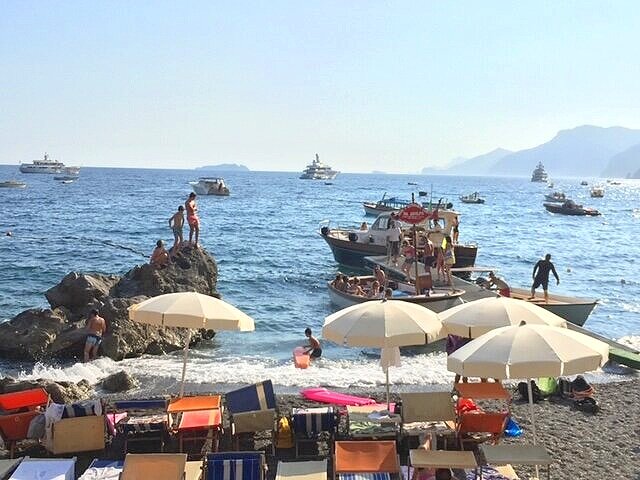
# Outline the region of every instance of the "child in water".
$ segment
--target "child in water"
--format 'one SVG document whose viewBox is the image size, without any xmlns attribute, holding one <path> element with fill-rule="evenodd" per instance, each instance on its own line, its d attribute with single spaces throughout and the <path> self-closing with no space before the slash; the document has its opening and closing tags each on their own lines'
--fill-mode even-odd
<svg viewBox="0 0 640 480">
<path fill-rule="evenodd" d="M 305 354 L 309 354 L 311 358 L 317 358 L 321 357 L 322 351 L 319 341 L 312 335 L 312 331 L 310 328 L 306 328 L 304 333 L 308 340 L 309 340 L 309 344 L 304 346 L 307 350 L 305 350 Z"/>
</svg>

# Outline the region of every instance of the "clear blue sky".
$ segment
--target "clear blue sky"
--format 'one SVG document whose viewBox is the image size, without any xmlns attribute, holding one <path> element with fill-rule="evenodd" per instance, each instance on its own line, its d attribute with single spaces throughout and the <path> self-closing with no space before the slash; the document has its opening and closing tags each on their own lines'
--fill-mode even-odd
<svg viewBox="0 0 640 480">
<path fill-rule="evenodd" d="M 640 9 L 636 1 L 525 1 L 391 2 L 356 0 L 220 2 L 138 1 L 44 1 L 4 0 L 0 5 L 0 163 L 16 163 L 40 157 L 45 150 L 69 164 L 112 166 L 190 167 L 225 162 L 242 163 L 255 170 L 301 170 L 316 152 L 339 171 L 417 171 L 423 167 L 445 163 L 454 157 L 479 155 L 497 147 L 521 149 L 547 141 L 558 130 L 584 124 L 640 128 Z"/>
</svg>

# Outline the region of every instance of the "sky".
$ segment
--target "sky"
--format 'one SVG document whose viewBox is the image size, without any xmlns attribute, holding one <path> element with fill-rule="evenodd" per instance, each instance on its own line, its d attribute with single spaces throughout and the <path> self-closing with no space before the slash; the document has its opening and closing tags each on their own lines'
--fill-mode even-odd
<svg viewBox="0 0 640 480">
<path fill-rule="evenodd" d="M 342 172 L 416 172 L 426 166 L 443 166 L 455 157 L 471 157 L 500 147 L 515 150 L 535 146 L 550 139 L 559 130 L 586 124 L 640 128 L 640 9 L 635 1 L 384 1 L 365 0 L 279 1 L 103 1 L 3 0 L 0 4 L 0 164 L 14 164 L 40 158 L 45 151 L 68 164 L 117 167 L 192 168 L 207 164 L 240 163 L 254 170 L 301 171 L 317 152 L 322 160 Z"/>
</svg>

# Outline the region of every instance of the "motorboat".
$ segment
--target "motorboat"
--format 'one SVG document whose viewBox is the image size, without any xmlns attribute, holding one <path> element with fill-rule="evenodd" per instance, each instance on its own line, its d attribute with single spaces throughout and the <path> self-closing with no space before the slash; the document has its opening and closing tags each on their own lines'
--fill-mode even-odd
<svg viewBox="0 0 640 480">
<path fill-rule="evenodd" d="M 537 182 L 546 183 L 548 180 L 548 175 L 545 170 L 543 165 L 540 161 L 537 166 L 532 173 L 531 182 Z"/>
<path fill-rule="evenodd" d="M 329 220 L 320 223 L 319 233 L 331 249 L 335 260 L 342 265 L 361 269 L 365 269 L 365 256 L 387 255 L 388 245 L 387 239 L 391 223 L 391 213 L 386 212 L 379 215 L 370 226 L 364 223 L 358 228 L 331 227 Z M 430 233 L 430 238 L 434 245 L 441 245 L 445 235 L 452 236 L 454 221 L 460 214 L 452 210 L 438 210 L 438 218 L 436 222 L 432 219 L 417 225 L 416 229 L 418 233 Z M 456 262 L 455 266 L 462 267 L 472 267 L 475 263 L 478 247 L 472 244 L 455 244 L 454 251 Z M 400 222 L 401 227 L 406 235 L 412 235 L 412 228 L 407 224 Z"/>
<path fill-rule="evenodd" d="M 6 181 L 0 182 L 0 188 L 25 188 L 27 184 L 23 182 L 14 180 L 10 180 Z"/>
<path fill-rule="evenodd" d="M 579 183 L 583 186 L 587 186 L 588 184 L 588 182 L 584 180 Z"/>
<path fill-rule="evenodd" d="M 468 195 L 462 196 L 459 197 L 460 201 L 464 203 L 471 204 L 483 204 L 485 203 L 485 199 L 481 198 L 479 192 L 475 192 L 473 193 Z"/>
<path fill-rule="evenodd" d="M 387 286 L 392 290 L 391 299 L 405 301 L 418 304 L 438 313 L 442 312 L 447 309 L 462 303 L 461 297 L 465 293 L 464 290 L 452 290 L 451 288 L 439 287 L 432 288 L 427 293 L 416 295 L 414 285 L 404 282 L 390 281 Z M 330 299 L 333 304 L 340 308 L 344 308 L 369 301 L 379 300 L 379 297 L 373 297 L 357 295 L 337 289 L 332 282 L 328 282 L 328 287 Z M 376 278 L 372 276 L 358 276 L 359 284 L 368 293 L 371 289 L 371 285 Z"/>
<path fill-rule="evenodd" d="M 54 176 L 54 180 L 60 181 L 71 180 L 75 180 L 79 178 L 80 171 L 80 167 L 72 166 L 62 168 L 62 175 L 58 175 Z"/>
<path fill-rule="evenodd" d="M 75 179 L 66 179 L 59 182 L 62 184 L 70 184 L 75 182 Z"/>
<path fill-rule="evenodd" d="M 65 167 L 63 163 L 56 160 L 51 160 L 46 152 L 42 160 L 35 160 L 30 163 L 22 163 L 19 168 L 21 173 L 29 173 L 52 174 L 57 174 L 62 172 Z"/>
<path fill-rule="evenodd" d="M 323 163 L 319 160 L 319 156 L 320 155 L 316 154 L 314 159 L 311 164 L 307 165 L 301 176 L 298 178 L 302 179 L 323 180 L 333 180 L 337 176 L 339 172 L 334 170 L 329 166 Z"/>
<path fill-rule="evenodd" d="M 386 197 L 386 192 L 378 202 L 363 202 L 363 206 L 365 214 L 375 216 L 385 212 L 398 212 L 413 202 L 407 201 L 409 200 L 400 199 L 396 197 Z M 441 198 L 437 205 L 433 205 L 427 202 L 422 202 L 421 206 L 429 210 L 433 208 L 438 208 L 449 209 L 453 207 L 452 203 L 443 202 Z"/>
<path fill-rule="evenodd" d="M 577 204 L 572 200 L 567 200 L 561 204 L 547 202 L 543 204 L 547 211 L 554 213 L 573 216 L 597 216 L 601 213 L 597 210 L 592 208 L 584 207 L 581 205 Z"/>
<path fill-rule="evenodd" d="M 563 318 L 574 325 L 583 326 L 598 303 L 598 299 L 577 297 L 548 293 L 549 300 L 547 304 L 542 296 L 537 296 L 533 299 L 529 299 L 530 295 L 530 289 L 510 287 L 511 297 L 537 305 Z M 487 280 L 480 275 L 491 271 L 496 272 L 498 268 L 488 267 L 473 267 L 451 268 L 453 288 L 464 292 L 459 298 L 465 303 L 483 298 L 497 297 L 497 291 L 485 287 Z M 366 262 L 369 266 L 378 265 L 385 271 L 388 279 L 407 279 L 407 274 L 388 260 L 386 256 L 367 257 Z M 423 264 L 419 264 L 418 275 L 425 275 L 425 269 Z M 409 279 L 416 278 L 413 268 L 409 270 Z M 431 269 L 431 275 L 434 279 L 435 269 Z"/>
<path fill-rule="evenodd" d="M 561 203 L 566 201 L 567 199 L 566 195 L 562 192 L 560 192 L 556 191 L 551 194 L 545 194 L 545 200 L 548 202 L 556 202 Z"/>
<path fill-rule="evenodd" d="M 604 188 L 596 186 L 595 186 L 591 188 L 590 192 L 590 196 L 593 198 L 603 198 L 604 196 Z"/>
<path fill-rule="evenodd" d="M 206 177 L 202 177 L 197 181 L 189 182 L 196 194 L 201 195 L 230 196 L 230 192 L 228 188 L 225 184 L 224 179 L 220 178 Z"/>
</svg>

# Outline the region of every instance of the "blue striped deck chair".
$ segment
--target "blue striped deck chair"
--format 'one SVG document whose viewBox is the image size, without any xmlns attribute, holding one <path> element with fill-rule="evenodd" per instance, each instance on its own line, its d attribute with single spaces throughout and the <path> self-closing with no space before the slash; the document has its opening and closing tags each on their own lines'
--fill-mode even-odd
<svg viewBox="0 0 640 480">
<path fill-rule="evenodd" d="M 167 413 L 168 399 L 151 399 L 149 400 L 135 400 L 117 401 L 113 403 L 113 407 L 116 411 L 110 413 L 126 412 L 127 416 L 122 420 L 116 424 L 116 433 L 124 437 L 124 453 L 128 453 L 128 443 L 138 441 L 159 440 L 161 452 L 164 452 L 164 447 L 165 439 L 168 433 L 168 415 Z"/>
<path fill-rule="evenodd" d="M 271 379 L 224 394 L 226 405 L 231 417 L 231 432 L 235 442 L 235 448 L 239 450 L 239 434 L 266 431 L 270 431 L 272 435 L 272 449 L 275 454 L 275 440 L 277 408 L 275 396 Z"/>
<path fill-rule="evenodd" d="M 327 433 L 329 438 L 328 442 L 330 448 L 337 429 L 337 417 L 333 407 L 319 407 L 317 408 L 294 408 L 292 411 L 292 419 L 296 457 L 301 456 L 299 452 L 299 445 L 303 443 L 308 443 L 317 444 L 323 432 Z"/>
<path fill-rule="evenodd" d="M 260 452 L 220 452 L 218 453 L 210 453 L 206 456 L 203 480 L 264 480 L 264 476 L 266 465 L 264 453 Z"/>
</svg>

